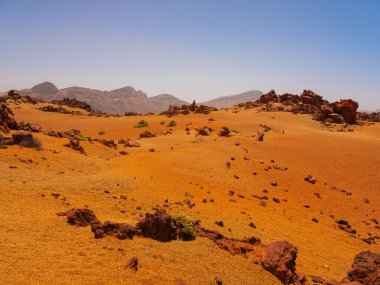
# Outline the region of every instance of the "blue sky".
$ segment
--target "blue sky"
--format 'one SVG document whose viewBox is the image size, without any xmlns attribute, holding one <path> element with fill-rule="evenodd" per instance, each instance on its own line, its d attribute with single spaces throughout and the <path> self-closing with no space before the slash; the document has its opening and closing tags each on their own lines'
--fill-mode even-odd
<svg viewBox="0 0 380 285">
<path fill-rule="evenodd" d="M 130 85 L 145 92 L 150 96 L 169 93 L 189 101 L 193 99 L 201 101 L 221 96 L 257 89 L 265 92 L 274 89 L 279 93 L 300 93 L 304 89 L 311 89 L 332 101 L 341 98 L 352 98 L 360 102 L 361 109 L 380 109 L 380 1 L 376 0 L 298 0 L 235 1 L 213 0 L 98 1 L 94 0 L 0 0 L 0 90 L 28 88 L 42 81 L 51 81 L 59 87 L 80 86 L 108 90 Z"/>
</svg>

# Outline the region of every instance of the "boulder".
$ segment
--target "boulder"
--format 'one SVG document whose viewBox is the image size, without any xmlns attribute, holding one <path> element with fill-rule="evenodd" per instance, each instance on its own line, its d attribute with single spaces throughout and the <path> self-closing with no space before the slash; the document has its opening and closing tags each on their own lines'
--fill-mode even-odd
<svg viewBox="0 0 380 285">
<path fill-rule="evenodd" d="M 69 143 L 63 145 L 65 146 L 73 149 L 74 150 L 75 150 L 83 154 L 86 154 L 84 149 L 83 146 L 80 145 L 80 141 L 75 139 L 70 139 Z"/>
<path fill-rule="evenodd" d="M 140 134 L 140 138 L 150 138 L 155 137 L 155 134 L 149 131 L 146 131 Z"/>
<path fill-rule="evenodd" d="M 100 224 L 100 222 L 92 211 L 88 209 L 82 209 L 75 208 L 68 210 L 66 213 L 67 221 L 69 224 L 81 227 L 85 227 L 89 225 L 96 224 Z"/>
<path fill-rule="evenodd" d="M 14 144 L 24 146 L 33 146 L 34 142 L 33 141 L 33 136 L 31 133 L 24 131 L 19 131 L 13 134 L 12 135 L 12 136 Z"/>
<path fill-rule="evenodd" d="M 351 270 L 347 274 L 347 278 L 352 282 L 359 282 L 364 285 L 380 285 L 380 252 L 363 251 L 357 255 L 354 259 Z"/>
<path fill-rule="evenodd" d="M 140 147 L 140 144 L 136 141 L 132 139 L 129 139 L 129 137 L 126 141 L 124 146 L 127 147 Z"/>
<path fill-rule="evenodd" d="M 119 223 L 107 221 L 106 220 L 101 227 L 102 232 L 101 233 L 99 228 L 97 234 L 95 231 L 95 237 L 99 237 L 102 235 L 110 235 L 122 240 L 127 239 L 132 239 L 135 234 L 136 234 L 136 230 L 134 227 L 127 223 Z"/>
<path fill-rule="evenodd" d="M 262 265 L 264 268 L 275 276 L 284 284 L 306 284 L 305 276 L 296 273 L 296 268 L 297 248 L 293 246 L 293 245 L 286 241 L 278 241 L 265 246 L 263 250 Z"/>
<path fill-rule="evenodd" d="M 339 114 L 339 115 L 343 116 L 344 119 L 346 123 L 350 124 L 354 124 L 356 122 L 357 116 L 358 103 L 350 99 L 346 99 L 348 100 L 341 100 L 337 102 L 335 102 L 330 105 L 335 113 Z"/>
<path fill-rule="evenodd" d="M 178 239 L 179 238 L 180 230 L 178 226 L 176 225 L 174 220 L 171 216 L 167 214 L 165 210 L 161 209 L 162 210 L 157 210 L 154 214 L 146 213 L 145 218 L 138 223 L 136 227 L 139 232 L 145 237 L 154 239 L 158 241 L 165 242 Z"/>
<path fill-rule="evenodd" d="M 230 132 L 230 129 L 227 127 L 222 127 L 219 132 L 219 135 L 222 136 L 229 136 Z"/>
<path fill-rule="evenodd" d="M 198 130 L 198 134 L 202 136 L 208 136 L 212 133 L 211 132 L 210 128 L 204 127 L 199 129 Z"/>
</svg>

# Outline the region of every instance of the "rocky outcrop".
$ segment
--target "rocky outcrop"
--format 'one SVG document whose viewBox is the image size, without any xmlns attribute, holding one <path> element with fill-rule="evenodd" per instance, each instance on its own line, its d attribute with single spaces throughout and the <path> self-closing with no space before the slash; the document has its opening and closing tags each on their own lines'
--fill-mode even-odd
<svg viewBox="0 0 380 285">
<path fill-rule="evenodd" d="M 341 100 L 337 102 L 331 104 L 331 106 L 334 112 L 341 115 L 348 124 L 352 124 L 356 123 L 357 115 L 358 103 L 350 99 L 346 100 Z"/>
<path fill-rule="evenodd" d="M 23 131 L 19 131 L 13 134 L 12 133 L 13 143 L 16 145 L 18 145 L 26 147 L 38 147 L 36 144 L 32 134 L 28 132 Z"/>
<path fill-rule="evenodd" d="M 6 106 L 8 105 L 2 104 L 0 106 L 0 131 L 4 133 L 9 133 L 10 130 L 18 130 L 18 125 L 15 119 L 14 120 L 14 115 L 11 109 Z"/>
<path fill-rule="evenodd" d="M 357 115 L 358 103 L 350 99 L 346 100 L 341 100 L 337 102 L 330 103 L 321 96 L 310 90 L 304 90 L 301 95 L 294 95 L 288 93 L 278 96 L 273 89 L 271 91 L 263 95 L 254 103 L 249 105 L 245 104 L 244 107 L 261 107 L 261 110 L 270 112 L 277 111 L 284 111 L 291 112 L 295 114 L 311 114 L 315 120 L 333 123 L 345 123 L 352 124 L 356 123 Z"/>
<path fill-rule="evenodd" d="M 30 132 L 41 132 L 41 126 L 38 124 L 25 123 L 22 121 L 18 124 L 19 130 L 22 130 Z"/>
<path fill-rule="evenodd" d="M 217 110 L 217 108 L 204 105 L 197 105 L 194 100 L 193 104 L 187 105 L 178 106 L 174 105 L 169 105 L 168 110 L 164 112 L 160 113 L 163 115 L 173 116 L 174 115 L 182 114 L 186 115 L 190 113 L 204 114 L 208 114 L 212 112 Z"/>
<path fill-rule="evenodd" d="M 284 284 L 306 284 L 306 277 L 302 274 L 296 272 L 296 261 L 298 249 L 286 241 L 279 241 L 268 245 L 264 246 L 262 261 L 262 265 L 266 270 L 270 272 L 280 280 Z"/>
<path fill-rule="evenodd" d="M 65 146 L 81 153 L 82 154 L 86 154 L 85 150 L 84 150 L 83 146 L 80 145 L 80 141 L 75 139 L 70 139 L 69 143 L 63 145 Z"/>
<path fill-rule="evenodd" d="M 50 105 L 46 106 L 45 106 L 38 108 L 38 109 L 45 112 L 51 112 L 65 114 L 73 114 L 80 115 L 82 114 L 78 111 L 70 111 L 66 109 L 61 107 L 57 107 Z"/>
<path fill-rule="evenodd" d="M 180 228 L 176 224 L 174 220 L 171 216 L 167 214 L 165 210 L 158 210 L 153 214 L 147 213 L 144 219 L 137 224 L 137 228 L 139 232 L 140 232 L 142 236 L 154 239 L 163 242 L 179 239 L 180 233 Z"/>
<path fill-rule="evenodd" d="M 375 252 L 365 251 L 358 254 L 354 259 L 351 270 L 347 272 L 347 277 L 344 279 L 341 284 L 345 284 L 344 282 L 348 280 L 351 282 L 359 282 L 363 285 L 380 285 L 380 252 Z"/>
<path fill-rule="evenodd" d="M 380 122 L 380 112 L 366 113 L 368 112 L 359 112 L 357 113 L 358 119 L 359 120 L 373 122 Z"/>
<path fill-rule="evenodd" d="M 55 100 L 51 101 L 51 103 L 59 105 L 62 105 L 67 106 L 73 108 L 77 108 L 85 110 L 89 112 L 92 112 L 92 109 L 90 105 L 85 102 L 77 100 L 78 99 L 69 98 L 65 98 L 62 100 Z"/>
</svg>

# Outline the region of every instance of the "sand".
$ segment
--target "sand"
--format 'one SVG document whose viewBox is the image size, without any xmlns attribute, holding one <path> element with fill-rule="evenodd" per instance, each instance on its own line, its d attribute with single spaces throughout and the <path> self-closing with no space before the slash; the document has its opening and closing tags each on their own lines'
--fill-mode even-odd
<svg viewBox="0 0 380 285">
<path fill-rule="evenodd" d="M 206 239 L 200 238 L 190 242 L 176 241 L 164 243 L 142 238 L 119 240 L 109 237 L 95 240 L 89 228 L 79 228 L 68 225 L 65 218 L 55 214 L 75 207 L 87 207 L 94 211 L 100 220 L 123 221 L 134 224 L 147 212 L 154 212 L 152 208 L 163 205 L 167 198 L 171 206 L 166 210 L 171 214 L 183 213 L 194 219 L 199 219 L 205 227 L 218 230 L 227 236 L 239 238 L 257 236 L 265 243 L 286 239 L 298 248 L 297 269 L 308 275 L 320 275 L 328 278 L 341 279 L 349 268 L 355 255 L 362 250 L 380 250 L 378 243 L 370 245 L 359 239 L 380 233 L 372 219 L 379 219 L 380 198 L 379 194 L 380 176 L 380 124 L 355 128 L 355 132 L 330 132 L 309 116 L 278 112 L 260 113 L 253 109 L 239 111 L 223 110 L 206 115 L 193 114 L 170 117 L 154 115 L 139 117 L 94 117 L 41 112 L 34 105 L 23 104 L 17 108 L 11 104 L 17 120 L 40 124 L 43 130 L 65 131 L 71 128 L 78 129 L 86 136 L 114 139 L 137 138 L 145 129 L 156 133 L 158 137 L 139 140 L 141 148 L 126 148 L 128 155 L 120 155 L 121 145 L 117 151 L 97 143 L 81 142 L 88 156 L 63 146 L 68 140 L 36 134 L 43 144 L 43 151 L 12 146 L 0 152 L 0 248 L 1 252 L 0 273 L 0 284 L 183 284 L 214 284 L 215 277 L 221 278 L 224 284 L 281 284 L 272 275 L 242 256 L 233 256 Z M 336 227 L 336 219 L 346 219 L 359 234 L 354 237 Z M 195 128 L 206 126 L 214 129 L 211 135 L 196 143 Z M 263 143 L 251 137 L 261 128 L 260 123 L 272 128 L 265 135 Z M 132 256 L 139 256 L 139 270 L 135 273 L 124 267 Z M 174 201 L 183 201 L 187 192 L 193 195 L 194 208 L 176 205 Z M 221 137 L 216 134 L 223 125 L 237 131 L 230 137 Z M 172 134 L 164 135 L 160 132 L 168 129 L 159 122 L 177 121 Z M 148 127 L 137 129 L 132 127 L 142 118 L 150 123 Z M 270 196 L 265 208 L 253 194 Z M 314 185 L 303 180 L 309 174 L 318 180 Z M 287 172 L 273 169 L 274 164 L 288 168 Z M 351 192 L 351 196 L 331 188 L 332 186 Z M 32 159 L 33 163 L 22 163 L 18 157 Z M 214 224 L 217 219 L 224 222 L 223 228 Z M 288 200 L 275 203 L 273 197 Z M 58 198 L 51 197 L 51 193 L 60 193 Z M 228 161 L 232 164 L 230 169 L 225 168 Z M 127 195 L 127 200 L 120 199 L 120 195 Z M 191 129 L 189 136 L 185 130 L 187 126 Z M 227 195 L 230 190 L 235 192 L 234 196 Z M 255 229 L 248 226 L 252 222 L 256 225 Z M 99 131 L 106 131 L 102 137 Z M 272 169 L 264 171 L 270 165 Z"/>
</svg>

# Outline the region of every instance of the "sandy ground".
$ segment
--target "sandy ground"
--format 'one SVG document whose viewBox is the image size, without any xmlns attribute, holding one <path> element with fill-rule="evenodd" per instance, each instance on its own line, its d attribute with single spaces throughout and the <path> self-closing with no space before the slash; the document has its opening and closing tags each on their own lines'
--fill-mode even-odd
<svg viewBox="0 0 380 285">
<path fill-rule="evenodd" d="M 240 237 L 258 236 L 265 243 L 285 239 L 298 247 L 297 268 L 307 274 L 339 279 L 343 277 L 350 266 L 355 255 L 361 251 L 380 249 L 378 244 L 369 245 L 360 239 L 380 233 L 372 219 L 379 219 L 380 198 L 379 194 L 380 176 L 380 124 L 356 128 L 354 132 L 329 132 L 309 116 L 284 113 L 259 113 L 255 110 L 220 111 L 207 115 L 182 115 L 171 118 L 156 115 L 140 117 L 95 117 L 47 113 L 36 110 L 36 106 L 22 104 L 20 109 L 12 106 L 17 120 L 40 124 L 44 130 L 64 131 L 73 128 L 78 129 L 86 136 L 114 139 L 137 138 L 142 131 L 149 130 L 157 134 L 156 138 L 140 139 L 141 148 L 127 148 L 128 155 L 120 156 L 121 144 L 117 151 L 97 143 L 82 142 L 88 157 L 63 146 L 68 140 L 37 134 L 45 149 L 40 151 L 13 146 L 0 151 L 0 260 L 0 284 L 183 284 L 214 284 L 215 277 L 221 278 L 225 284 L 280 284 L 273 276 L 242 256 L 232 256 L 205 239 L 199 238 L 191 242 L 177 241 L 166 243 L 140 238 L 124 241 L 108 237 L 100 240 L 94 239 L 90 229 L 69 226 L 64 218 L 55 214 L 73 207 L 90 207 L 101 220 L 123 221 L 134 223 L 153 208 L 164 204 L 167 198 L 171 207 L 166 210 L 172 214 L 183 213 L 194 219 L 199 219 L 205 227 L 218 230 L 227 236 Z M 335 219 L 346 219 L 358 233 L 356 238 L 336 228 Z M 194 143 L 196 127 L 208 126 L 215 129 L 211 136 L 201 138 L 200 142 Z M 272 128 L 265 135 L 264 142 L 255 141 L 253 137 L 261 123 Z M 124 268 L 129 259 L 135 255 L 139 257 L 140 268 L 136 273 Z M 172 134 L 162 135 L 161 131 L 169 129 L 159 122 L 175 120 L 177 124 Z M 195 207 L 179 206 L 174 202 L 185 200 L 187 192 L 192 194 Z M 216 134 L 222 125 L 237 131 L 230 137 L 220 137 Z M 253 198 L 252 194 L 269 195 L 266 207 L 260 206 L 260 200 Z M 132 127 L 142 118 L 150 123 L 148 127 L 137 129 Z M 317 183 L 313 185 L 303 180 L 309 174 L 317 178 Z M 333 189 L 333 186 L 351 192 L 351 196 Z M 285 171 L 273 169 L 274 164 L 289 168 Z M 22 163 L 18 157 L 32 159 L 33 163 Z M 213 224 L 217 219 L 224 222 L 223 228 Z M 273 197 L 288 200 L 275 203 Z M 248 226 L 251 221 L 256 225 L 256 230 Z M 51 193 L 60 193 L 58 198 L 51 197 Z M 192 130 L 186 136 L 186 125 Z M 226 162 L 231 162 L 231 169 L 226 168 Z M 120 199 L 120 195 L 127 195 L 127 200 Z M 235 192 L 234 196 L 227 195 L 230 190 Z M 105 131 L 105 135 L 99 136 L 99 131 Z M 147 151 L 153 147 L 155 152 Z"/>
</svg>

